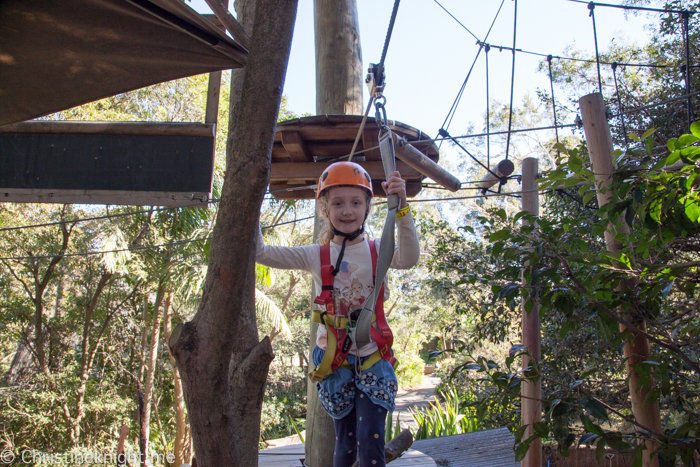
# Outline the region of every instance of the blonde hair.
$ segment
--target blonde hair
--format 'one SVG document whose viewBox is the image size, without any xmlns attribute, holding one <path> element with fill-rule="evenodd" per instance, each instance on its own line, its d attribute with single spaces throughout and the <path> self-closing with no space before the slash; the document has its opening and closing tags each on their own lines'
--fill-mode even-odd
<svg viewBox="0 0 700 467">
<path fill-rule="evenodd" d="M 323 192 L 318 200 L 321 222 L 322 222 L 318 238 L 318 244 L 323 245 L 330 243 L 334 236 L 333 229 L 329 218 L 328 211 L 329 195 L 330 189 L 328 189 Z M 363 189 L 363 190 L 367 195 L 367 213 L 365 217 L 365 222 L 371 212 L 372 202 L 371 204 L 372 198 L 367 191 Z M 368 235 L 365 231 L 362 235 L 366 238 L 369 239 Z"/>
</svg>

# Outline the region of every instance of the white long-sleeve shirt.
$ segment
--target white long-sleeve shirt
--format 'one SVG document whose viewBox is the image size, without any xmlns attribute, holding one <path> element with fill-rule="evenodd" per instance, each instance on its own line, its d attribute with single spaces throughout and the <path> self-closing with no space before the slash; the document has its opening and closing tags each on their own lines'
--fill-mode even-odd
<svg viewBox="0 0 700 467">
<path fill-rule="evenodd" d="M 365 301 L 371 294 L 374 287 L 373 272 L 370 249 L 367 240 L 354 245 L 346 246 L 339 273 L 335 277 L 333 294 L 336 312 L 345 315 L 356 309 L 361 309 Z M 320 253 L 320 246 L 316 244 L 296 247 L 283 247 L 266 245 L 260 235 L 258 240 L 256 261 L 260 264 L 273 268 L 302 270 L 311 272 L 313 280 L 315 296 L 320 293 L 322 282 L 320 271 L 321 266 Z M 408 269 L 417 264 L 420 255 L 419 242 L 412 216 L 410 213 L 403 217 L 396 219 L 397 233 L 395 250 L 390 267 L 397 269 Z M 357 350 L 354 343 L 349 352 L 361 357 L 370 355 L 378 349 L 376 344 L 372 339 L 370 343 Z M 327 329 L 322 324 L 317 331 L 316 342 L 319 347 L 325 350 L 327 346 Z M 335 266 L 342 244 L 331 242 L 330 254 L 331 264 Z M 389 291 L 385 277 L 384 300 L 389 299 Z M 380 250 L 380 239 L 376 239 L 375 243 L 378 254 Z"/>
</svg>

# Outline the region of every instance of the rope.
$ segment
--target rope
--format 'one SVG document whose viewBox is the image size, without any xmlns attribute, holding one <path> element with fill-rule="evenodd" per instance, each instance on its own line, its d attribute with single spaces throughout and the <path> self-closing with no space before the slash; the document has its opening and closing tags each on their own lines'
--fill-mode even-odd
<svg viewBox="0 0 700 467">
<path fill-rule="evenodd" d="M 390 21 L 385 40 L 379 65 L 379 70 L 383 71 L 385 60 L 387 53 L 397 14 L 400 0 L 395 0 Z"/>
<path fill-rule="evenodd" d="M 473 70 L 476 63 L 480 54 L 484 47 L 480 42 L 479 48 L 473 62 L 461 87 L 443 123 L 441 128 L 447 130 L 450 126 L 453 118 L 456 112 L 456 109 L 460 101 L 467 83 Z"/>
<path fill-rule="evenodd" d="M 453 110 L 455 113 L 458 105 L 470 76 L 478 58 L 482 50 L 486 44 L 485 42 L 488 38 L 506 0 L 503 0 L 497 12 L 483 41 L 478 42 L 479 49 L 467 75 L 446 117 L 441 127 L 443 129 L 448 129 L 454 116 Z"/>
<path fill-rule="evenodd" d="M 652 108 L 660 106 L 673 102 L 686 99 L 693 96 L 700 95 L 700 90 L 695 92 L 689 93 L 678 97 L 643 106 L 632 108 L 613 116 L 613 117 L 617 117 L 622 115 L 626 115 L 646 110 Z"/>
<path fill-rule="evenodd" d="M 489 58 L 488 53 L 490 50 L 490 46 L 487 44 L 485 47 L 486 82 L 486 121 L 487 143 L 487 166 L 491 167 L 490 166 L 490 108 L 489 85 Z"/>
<path fill-rule="evenodd" d="M 368 114 L 374 101 L 374 97 L 376 86 L 373 89 L 365 111 L 357 134 L 351 151 L 348 157 L 348 161 L 352 161 L 354 155 L 364 128 L 368 117 Z"/>
<path fill-rule="evenodd" d="M 551 55 L 553 59 L 572 61 L 587 63 L 597 63 L 596 60 L 561 56 L 523 50 L 523 49 L 518 48 L 514 51 L 521 53 L 547 58 Z M 650 64 L 638 63 L 611 62 L 599 61 L 600 64 L 605 65 L 610 65 L 616 63 L 620 66 L 624 66 L 648 68 L 674 68 L 678 65 L 666 64 Z M 513 47 L 490 44 L 488 45 L 501 51 L 505 50 L 512 51 Z M 691 68 L 699 68 L 700 65 L 691 65 Z"/>
<path fill-rule="evenodd" d="M 396 18 L 400 1 L 401 0 L 395 0 L 387 32 L 386 34 L 381 57 L 378 67 L 379 73 L 384 74 L 384 65 Z M 376 86 L 371 90 L 371 95 L 362 120 L 351 151 L 348 157 L 348 161 L 352 161 L 357 146 L 368 117 L 368 114 L 375 99 Z"/>
<path fill-rule="evenodd" d="M 59 221 L 37 224 L 20 226 L 0 228 L 0 232 L 14 231 L 19 230 L 52 226 L 64 224 L 75 224 L 94 220 L 98 220 L 115 218 L 160 211 L 171 209 L 179 209 L 185 207 L 192 207 L 190 206 L 183 206 L 181 207 L 164 207 L 155 209 L 143 210 L 115 214 L 111 214 L 99 216 L 69 220 Z"/>
<path fill-rule="evenodd" d="M 616 95 L 618 103 L 618 109 L 621 121 L 623 136 L 624 134 L 625 145 L 628 146 L 629 144 L 626 127 L 622 106 L 621 99 L 619 91 L 618 82 L 616 76 L 616 72 L 617 64 L 613 64 L 612 66 Z"/>
<path fill-rule="evenodd" d="M 89 251 L 74 253 L 58 254 L 52 255 L 52 254 L 29 256 L 0 257 L 0 261 L 10 261 L 33 260 L 56 258 L 58 257 L 65 258 L 86 257 L 104 254 L 147 250 L 206 241 L 211 240 L 212 236 L 190 239 L 158 244 L 102 251 Z M 519 194 L 536 191 L 538 190 L 529 190 L 527 191 L 504 193 L 500 193 L 488 192 L 491 194 L 486 194 L 474 196 L 414 200 L 410 203 L 450 201 L 469 199 L 485 198 L 497 196 L 515 196 Z M 261 229 L 268 229 L 287 224 L 313 219 L 314 215 L 308 217 L 282 222 L 268 226 L 261 226 Z M 377 203 L 377 205 L 382 204 L 386 203 Z"/>
<path fill-rule="evenodd" d="M 433 1 L 439 6 L 451 17 L 464 29 L 473 37 L 475 38 L 477 42 L 479 42 L 479 38 L 462 23 L 451 13 L 441 4 L 436 0 Z"/>
<path fill-rule="evenodd" d="M 581 0 L 567 0 L 572 2 L 605 7 L 610 7 L 628 10 L 647 11 L 651 12 L 668 13 L 682 13 L 688 10 L 661 9 L 624 5 L 619 5 L 600 3 Z M 687 13 L 694 14 L 698 12 L 691 11 Z"/>
<path fill-rule="evenodd" d="M 597 70 L 599 89 L 599 91 L 602 95 L 602 86 L 600 66 L 600 61 L 598 45 L 597 36 L 597 32 L 594 12 L 595 6 L 594 2 L 589 2 L 588 8 L 590 11 L 589 15 L 592 19 L 596 58 Z"/>
<path fill-rule="evenodd" d="M 516 48 L 517 15 L 517 0 L 514 0 L 514 16 L 513 35 L 512 68 L 511 80 L 510 101 L 509 111 L 508 132 L 506 145 L 506 149 L 505 160 L 508 160 L 511 136 L 513 107 L 514 89 L 515 62 L 516 54 L 515 52 Z"/>
<path fill-rule="evenodd" d="M 498 179 L 502 179 L 497 174 L 492 171 L 489 167 L 485 165 L 473 155 L 463 146 L 454 138 L 450 136 L 447 130 L 441 129 L 440 132 L 441 135 L 445 136 L 451 140 L 472 158 L 478 164 Z"/>
<path fill-rule="evenodd" d="M 552 58 L 552 54 L 547 57 L 549 69 L 550 86 L 552 97 L 553 120 L 555 128 L 555 134 L 557 145 L 559 142 L 559 138 L 558 134 L 557 121 L 556 106 L 554 94 L 553 81 L 553 74 L 551 65 Z M 557 149 L 557 156 L 560 157 L 560 151 L 561 150 Z"/>
<path fill-rule="evenodd" d="M 165 243 L 127 248 L 102 251 L 90 251 L 75 253 L 71 253 L 52 255 L 24 256 L 6 257 L 0 257 L 0 260 L 11 260 L 15 261 L 24 260 L 31 260 L 55 258 L 59 257 L 64 258 L 85 257 L 103 254 L 146 250 L 192 243 L 211 240 L 214 236 L 208 236 L 198 238 Z M 297 219 L 291 221 L 287 221 L 268 226 L 260 226 L 263 230 L 301 221 L 313 219 L 316 216 L 309 216 L 309 217 Z"/>
<path fill-rule="evenodd" d="M 409 143 L 415 143 L 438 142 L 449 140 L 465 139 L 488 136 L 506 135 L 509 131 L 504 131 L 485 133 L 473 134 L 469 135 L 444 137 L 442 138 L 426 139 L 407 141 Z M 572 123 L 570 124 L 563 124 L 555 126 L 538 127 L 534 128 L 513 130 L 509 132 L 514 134 L 523 133 L 534 131 L 539 131 L 550 130 L 558 128 L 561 129 L 571 127 L 578 127 L 578 123 Z M 684 99 L 687 96 L 683 96 Z"/>
</svg>

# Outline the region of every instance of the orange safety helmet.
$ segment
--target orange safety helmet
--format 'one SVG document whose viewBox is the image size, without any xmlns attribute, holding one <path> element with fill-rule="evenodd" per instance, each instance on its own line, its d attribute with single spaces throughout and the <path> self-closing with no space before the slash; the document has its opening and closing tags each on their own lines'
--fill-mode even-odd
<svg viewBox="0 0 700 467">
<path fill-rule="evenodd" d="M 324 191 L 335 186 L 357 186 L 366 189 L 372 198 L 373 194 L 371 179 L 369 175 L 365 169 L 357 163 L 344 161 L 334 163 L 328 166 L 319 179 L 317 193 L 317 198 L 320 198 Z"/>
</svg>

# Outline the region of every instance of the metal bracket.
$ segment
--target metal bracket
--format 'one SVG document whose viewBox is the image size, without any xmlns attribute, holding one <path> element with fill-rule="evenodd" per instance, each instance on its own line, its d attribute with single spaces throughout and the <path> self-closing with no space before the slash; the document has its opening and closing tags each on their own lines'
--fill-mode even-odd
<svg viewBox="0 0 700 467">
<path fill-rule="evenodd" d="M 369 92 L 372 93 L 374 90 L 374 95 L 381 95 L 384 89 L 385 83 L 385 78 L 384 71 L 383 67 L 380 69 L 378 64 L 370 63 L 365 81 L 368 87 Z"/>
</svg>

